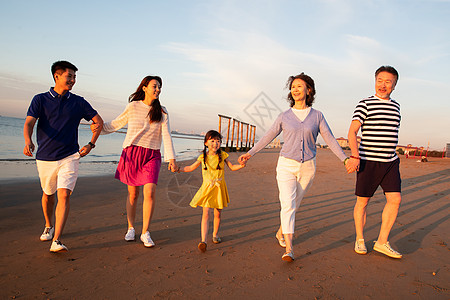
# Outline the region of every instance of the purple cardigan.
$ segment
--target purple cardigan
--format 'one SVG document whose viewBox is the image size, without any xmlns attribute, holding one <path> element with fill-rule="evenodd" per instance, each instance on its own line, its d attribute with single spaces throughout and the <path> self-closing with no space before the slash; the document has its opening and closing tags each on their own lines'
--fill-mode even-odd
<svg viewBox="0 0 450 300">
<path fill-rule="evenodd" d="M 333 135 L 323 115 L 320 111 L 311 108 L 310 112 L 303 122 L 299 120 L 291 109 L 280 114 L 271 127 L 259 141 L 254 146 L 248 153 L 253 156 L 268 145 L 268 144 L 283 131 L 284 144 L 280 152 L 280 156 L 302 162 L 313 159 L 316 155 L 316 142 L 319 131 L 327 144 L 336 156 L 342 161 L 347 157 Z"/>
</svg>

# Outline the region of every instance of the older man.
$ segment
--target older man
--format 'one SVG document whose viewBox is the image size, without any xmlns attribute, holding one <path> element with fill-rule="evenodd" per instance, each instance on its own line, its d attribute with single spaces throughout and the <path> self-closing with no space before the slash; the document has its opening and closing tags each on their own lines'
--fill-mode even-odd
<svg viewBox="0 0 450 300">
<path fill-rule="evenodd" d="M 400 124 L 400 104 L 389 97 L 394 90 L 398 81 L 398 73 L 392 66 L 381 66 L 375 73 L 375 95 L 362 100 L 358 103 L 354 112 L 348 135 L 349 142 L 352 154 L 346 165 L 348 172 L 357 171 L 357 179 L 355 192 L 357 199 L 354 209 L 354 217 L 356 233 L 355 252 L 359 254 L 366 254 L 367 250 L 364 240 L 363 232 L 366 221 L 366 209 L 369 201 L 379 186 L 383 189 L 387 201 L 383 210 L 381 227 L 378 238 L 374 245 L 374 250 L 393 258 L 402 258 L 401 254 L 393 249 L 389 244 L 388 237 L 397 216 L 401 200 L 401 180 L 399 170 L 399 159 L 395 151 L 398 141 L 398 132 Z M 360 129 L 362 133 L 361 141 L 358 149 L 357 134 Z"/>
</svg>

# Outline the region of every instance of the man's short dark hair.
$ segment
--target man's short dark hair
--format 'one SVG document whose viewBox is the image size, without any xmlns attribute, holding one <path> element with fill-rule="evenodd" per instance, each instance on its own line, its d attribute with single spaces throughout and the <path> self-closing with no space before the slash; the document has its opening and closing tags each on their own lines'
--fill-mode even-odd
<svg viewBox="0 0 450 300">
<path fill-rule="evenodd" d="M 53 77 L 55 73 L 59 71 L 65 72 L 68 69 L 70 69 L 76 72 L 78 69 L 76 66 L 71 63 L 67 61 L 58 61 L 54 63 L 53 64 L 51 68 L 52 75 Z"/>
<path fill-rule="evenodd" d="M 399 75 L 397 71 L 394 67 L 387 65 L 386 66 L 382 66 L 377 69 L 375 73 L 375 77 L 377 77 L 380 72 L 387 72 L 395 76 L 396 78 L 396 82 L 398 81 Z"/>
</svg>

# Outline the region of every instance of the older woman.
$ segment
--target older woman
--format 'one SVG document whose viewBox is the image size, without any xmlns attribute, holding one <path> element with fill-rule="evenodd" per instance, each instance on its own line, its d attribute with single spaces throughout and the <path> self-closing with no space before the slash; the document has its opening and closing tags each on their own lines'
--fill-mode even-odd
<svg viewBox="0 0 450 300">
<path fill-rule="evenodd" d="M 316 92 L 313 79 L 306 74 L 302 73 L 295 76 L 290 76 L 286 85 L 290 90 L 287 98 L 291 108 L 280 114 L 272 126 L 252 149 L 239 157 L 239 162 L 244 163 L 270 143 L 276 137 L 283 131 L 284 144 L 281 150 L 276 170 L 281 208 L 280 215 L 281 225 L 276 234 L 279 244 L 286 249 L 281 259 L 285 261 L 294 261 L 294 255 L 292 243 L 295 225 L 295 214 L 306 192 L 311 185 L 316 172 L 316 141 L 319 132 L 335 155 L 345 164 L 347 158 L 334 137 L 322 113 L 312 108 Z"/>
</svg>

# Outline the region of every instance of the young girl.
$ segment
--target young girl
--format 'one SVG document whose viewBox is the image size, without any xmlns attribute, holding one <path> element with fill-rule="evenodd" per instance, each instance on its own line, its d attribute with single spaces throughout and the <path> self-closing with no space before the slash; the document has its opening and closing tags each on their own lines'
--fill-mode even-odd
<svg viewBox="0 0 450 300">
<path fill-rule="evenodd" d="M 155 191 L 161 164 L 161 156 L 160 149 L 162 140 L 164 144 L 164 159 L 170 163 L 168 167 L 172 172 L 178 169 L 175 159 L 175 154 L 171 137 L 168 114 L 167 110 L 160 104 L 159 97 L 162 86 L 162 79 L 157 76 L 146 76 L 141 82 L 136 91 L 129 98 L 129 103 L 124 112 L 112 121 L 104 124 L 101 134 L 106 134 L 114 132 L 128 124 L 127 133 L 123 145 L 123 149 L 117 169 L 115 177 L 128 186 L 128 195 L 126 205 L 128 224 L 128 229 L 125 237 L 125 241 L 135 241 L 135 226 L 136 207 L 140 186 L 143 186 L 143 216 L 141 240 L 146 248 L 155 246 L 148 230 L 155 207 Z M 95 126 L 91 126 L 91 130 L 96 130 Z"/>
<path fill-rule="evenodd" d="M 227 159 L 229 155 L 220 149 L 222 137 L 220 133 L 214 130 L 211 130 L 206 133 L 204 140 L 204 148 L 203 153 L 198 158 L 196 162 L 179 170 L 181 172 L 190 172 L 202 165 L 202 173 L 203 181 L 202 185 L 190 203 L 192 207 L 202 206 L 203 210 L 201 225 L 201 241 L 198 245 L 198 249 L 202 252 L 206 251 L 207 246 L 206 242 L 209 224 L 210 214 L 214 208 L 214 218 L 213 243 L 220 243 L 221 239 L 218 234 L 221 218 L 221 210 L 229 205 L 229 197 L 226 184 L 224 178 L 224 167 L 225 163 L 232 171 L 240 170 L 245 165 L 234 165 Z"/>
</svg>

